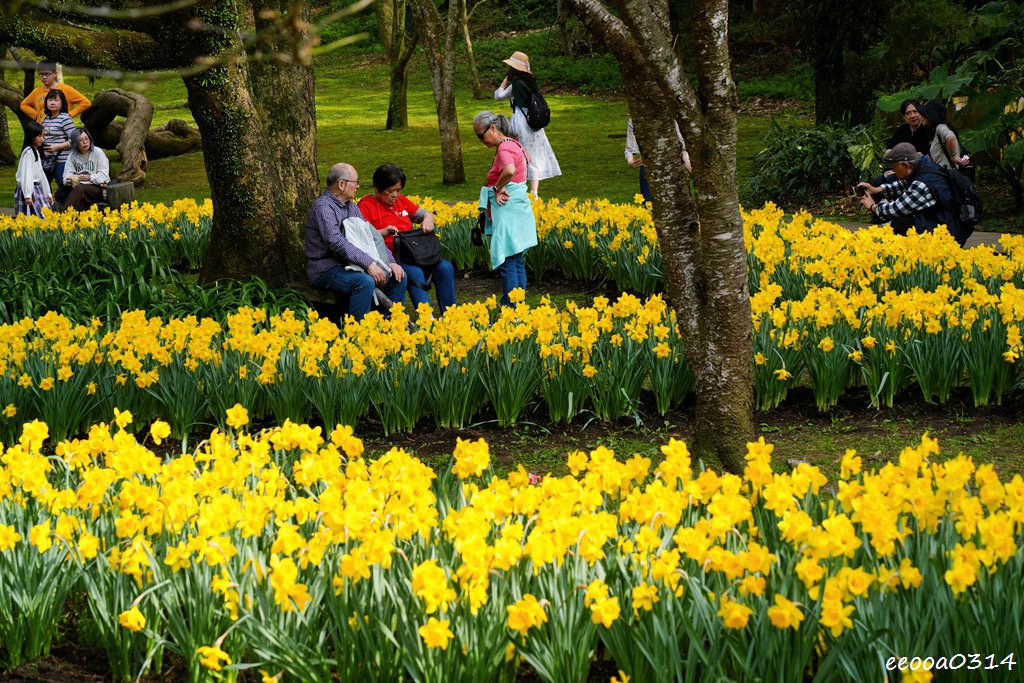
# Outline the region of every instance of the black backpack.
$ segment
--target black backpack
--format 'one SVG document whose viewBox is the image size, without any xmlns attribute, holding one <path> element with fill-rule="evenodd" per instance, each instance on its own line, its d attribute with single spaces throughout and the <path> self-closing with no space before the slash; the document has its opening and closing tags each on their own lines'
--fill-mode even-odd
<svg viewBox="0 0 1024 683">
<path fill-rule="evenodd" d="M 971 231 L 983 219 L 984 206 L 983 201 L 977 191 L 969 177 L 960 170 L 953 168 L 945 170 L 952 189 L 954 202 L 957 208 L 960 222 Z"/>
<path fill-rule="evenodd" d="M 526 116 L 527 122 L 531 129 L 536 131 L 544 128 L 550 123 L 551 115 L 551 111 L 539 89 L 534 86 L 531 91 L 526 108 Z"/>
</svg>

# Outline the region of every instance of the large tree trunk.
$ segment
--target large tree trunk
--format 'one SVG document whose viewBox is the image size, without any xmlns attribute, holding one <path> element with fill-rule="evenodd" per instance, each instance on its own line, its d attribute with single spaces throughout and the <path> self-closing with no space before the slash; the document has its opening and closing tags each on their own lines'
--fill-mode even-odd
<svg viewBox="0 0 1024 683">
<path fill-rule="evenodd" d="M 18 158 L 15 154 L 12 147 L 9 128 L 7 112 L 7 106 L 0 105 L 0 165 L 9 166 L 15 164 Z M 8 49 L 8 45 L 0 45 L 0 60 L 6 59 Z M 0 67 L 0 84 L 6 85 L 6 69 Z"/>
<path fill-rule="evenodd" d="M 207 282 L 224 277 L 242 279 L 256 274 L 275 287 L 304 280 L 305 261 L 303 227 L 309 208 L 319 189 L 316 161 L 316 131 L 313 69 L 308 64 L 283 58 L 256 62 L 236 61 L 184 79 L 190 108 L 202 135 L 204 160 L 214 205 L 212 235 L 200 277 Z M 279 0 L 275 5 L 283 14 L 289 10 L 288 0 Z M 283 46 L 269 46 L 265 49 L 284 52 Z M 220 47 L 237 48 L 237 43 Z"/>
<path fill-rule="evenodd" d="M 735 170 L 737 97 L 730 72 L 727 44 L 728 10 L 727 0 L 697 0 L 694 5 L 693 23 L 698 87 L 693 90 L 674 45 L 666 0 L 655 0 L 645 5 L 616 0 L 617 17 L 595 0 L 567 0 L 591 32 L 601 37 L 618 56 L 637 138 L 642 149 L 653 196 L 652 212 L 665 264 L 666 284 L 689 361 L 696 376 L 695 434 L 693 448 L 696 455 L 718 461 L 729 471 L 742 472 L 747 443 L 753 436 L 753 375 L 751 318 L 746 263 Z M 696 197 L 691 196 L 689 178 L 681 162 L 682 148 L 675 133 L 675 122 L 681 125 L 693 163 Z"/>
<path fill-rule="evenodd" d="M 12 108 L 7 103 L 7 99 L 0 99 L 0 165 L 7 166 L 13 166 L 17 159 L 14 153 L 14 149 L 10 143 L 10 129 L 7 125 L 7 110 L 10 109 L 18 109 L 16 105 Z M 7 69 L 0 69 L 0 89 L 6 87 L 15 92 L 14 88 L 7 84 Z M 7 45 L 0 45 L 0 59 L 7 59 Z"/>
<path fill-rule="evenodd" d="M 447 184 L 457 184 L 465 182 L 465 177 L 455 100 L 455 46 L 460 14 L 458 2 L 449 3 L 446 19 L 443 25 L 438 10 L 431 0 L 412 0 L 419 22 L 419 31 L 430 73 L 437 114 L 441 146 L 442 168 L 442 183 Z"/>
<path fill-rule="evenodd" d="M 153 107 L 149 100 L 140 94 L 117 89 L 98 92 L 93 99 L 91 106 L 81 114 L 82 123 L 92 134 L 97 145 L 103 149 L 117 148 L 123 167 L 116 178 L 122 182 L 132 182 L 137 186 L 144 185 L 148 161 L 145 145 L 153 114 Z M 108 133 L 115 116 L 124 116 L 125 122 L 119 129 L 116 139 Z"/>
<path fill-rule="evenodd" d="M 7 112 L 7 107 L 0 107 L 0 165 L 9 166 L 14 165 L 18 158 L 14 153 L 11 143 Z"/>
</svg>

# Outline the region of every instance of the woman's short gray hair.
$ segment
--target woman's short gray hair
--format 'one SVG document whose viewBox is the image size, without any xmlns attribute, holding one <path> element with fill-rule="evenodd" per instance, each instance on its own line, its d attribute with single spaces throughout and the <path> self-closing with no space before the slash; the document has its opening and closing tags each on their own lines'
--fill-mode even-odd
<svg viewBox="0 0 1024 683">
<path fill-rule="evenodd" d="M 77 127 L 71 131 L 68 136 L 71 147 L 70 148 L 71 152 L 76 154 L 79 153 L 79 142 L 82 135 L 86 135 L 92 142 L 92 139 L 87 130 L 81 127 Z"/>
<path fill-rule="evenodd" d="M 503 115 L 497 114 L 489 110 L 478 112 L 474 117 L 473 122 L 474 126 L 479 125 L 485 132 L 491 125 L 495 125 L 500 132 L 506 136 L 515 139 L 519 138 L 512 130 L 511 124 L 508 118 Z"/>
</svg>

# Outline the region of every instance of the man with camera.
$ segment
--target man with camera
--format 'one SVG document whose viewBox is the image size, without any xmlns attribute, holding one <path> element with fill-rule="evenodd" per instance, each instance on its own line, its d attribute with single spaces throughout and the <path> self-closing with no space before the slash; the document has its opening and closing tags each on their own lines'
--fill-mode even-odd
<svg viewBox="0 0 1024 683">
<path fill-rule="evenodd" d="M 867 182 L 860 182 L 856 188 L 861 204 L 879 218 L 890 223 L 896 234 L 905 235 L 912 227 L 919 232 L 932 232 L 940 225 L 944 225 L 961 246 L 969 234 L 960 223 L 952 186 L 944 170 L 922 154 L 910 143 L 899 143 L 885 153 L 883 160 L 891 165 L 896 180 L 877 186 Z M 871 195 L 881 195 L 884 199 L 878 201 Z"/>
</svg>

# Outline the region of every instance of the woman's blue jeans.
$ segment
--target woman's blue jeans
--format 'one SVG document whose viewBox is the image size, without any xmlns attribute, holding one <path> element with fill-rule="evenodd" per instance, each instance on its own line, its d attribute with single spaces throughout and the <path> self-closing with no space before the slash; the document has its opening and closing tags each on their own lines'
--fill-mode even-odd
<svg viewBox="0 0 1024 683">
<path fill-rule="evenodd" d="M 502 306 L 512 306 L 511 301 L 509 297 L 509 293 L 516 288 L 520 288 L 525 292 L 527 285 L 527 280 L 524 256 L 524 251 L 520 253 L 507 257 L 498 268 L 502 280 L 503 294 L 501 301 Z"/>
<path fill-rule="evenodd" d="M 66 162 L 57 162 L 52 168 L 51 172 L 47 172 L 44 166 L 44 173 L 49 181 L 55 181 L 58 188 L 62 187 L 64 171 L 66 166 Z"/>
<path fill-rule="evenodd" d="M 426 283 L 427 274 L 432 271 L 432 284 L 436 287 L 438 307 L 442 315 L 448 307 L 456 304 L 455 287 L 455 272 L 452 263 L 446 259 L 442 259 L 432 267 L 428 267 L 425 273 L 423 267 L 404 263 L 400 264 L 406 273 L 408 281 L 407 290 L 414 309 L 421 303 L 430 304 L 428 290 L 416 285 Z"/>
</svg>

